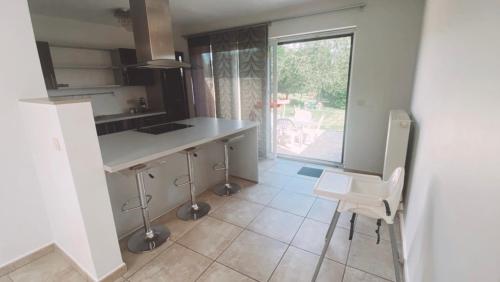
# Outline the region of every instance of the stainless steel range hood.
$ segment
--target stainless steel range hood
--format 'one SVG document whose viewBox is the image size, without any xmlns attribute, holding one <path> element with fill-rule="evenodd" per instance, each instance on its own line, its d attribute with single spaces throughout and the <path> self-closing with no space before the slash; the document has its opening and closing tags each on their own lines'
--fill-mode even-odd
<svg viewBox="0 0 500 282">
<path fill-rule="evenodd" d="M 138 64 L 127 66 L 129 67 L 159 69 L 182 68 L 190 68 L 189 64 L 175 60 L 175 54 L 171 18 L 169 4 L 169 0 L 129 0 L 130 6 L 130 11 L 132 19 L 134 36 L 138 62 Z"/>
</svg>

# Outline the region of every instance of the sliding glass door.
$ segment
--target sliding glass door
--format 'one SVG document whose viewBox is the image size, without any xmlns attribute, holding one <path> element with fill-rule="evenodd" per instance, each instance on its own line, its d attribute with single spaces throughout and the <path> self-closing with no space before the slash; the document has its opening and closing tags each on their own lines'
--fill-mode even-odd
<svg viewBox="0 0 500 282">
<path fill-rule="evenodd" d="M 346 114 L 349 88 L 353 38 L 353 34 L 345 34 L 325 37 L 284 39 L 279 39 L 273 42 L 271 49 L 272 89 L 273 97 L 271 105 L 273 118 L 272 123 L 273 137 L 271 141 L 273 150 L 276 155 L 298 159 L 341 164 L 343 162 L 344 134 L 346 123 Z"/>
</svg>

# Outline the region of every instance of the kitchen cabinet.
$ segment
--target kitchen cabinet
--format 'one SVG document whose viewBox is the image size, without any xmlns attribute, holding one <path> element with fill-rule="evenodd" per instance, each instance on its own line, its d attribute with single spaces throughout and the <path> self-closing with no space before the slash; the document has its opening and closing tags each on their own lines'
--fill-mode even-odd
<svg viewBox="0 0 500 282">
<path fill-rule="evenodd" d="M 125 68 L 129 65 L 137 64 L 136 49 L 119 48 L 111 52 L 113 66 L 118 66 L 118 68 L 114 70 L 114 74 L 116 83 L 123 86 L 145 86 L 154 84 L 154 77 L 153 70 L 147 69 L 143 69 Z"/>
<path fill-rule="evenodd" d="M 161 71 L 161 86 L 163 99 L 164 109 L 167 115 L 169 121 L 176 121 L 190 118 L 189 111 L 184 69 L 169 69 Z M 182 52 L 175 52 L 177 61 L 184 61 L 184 56 Z"/>
<path fill-rule="evenodd" d="M 45 83 L 47 89 L 57 89 L 57 83 L 51 54 L 49 44 L 48 42 L 37 41 L 36 44 L 40 61 L 41 66 L 44 79 Z"/>
</svg>

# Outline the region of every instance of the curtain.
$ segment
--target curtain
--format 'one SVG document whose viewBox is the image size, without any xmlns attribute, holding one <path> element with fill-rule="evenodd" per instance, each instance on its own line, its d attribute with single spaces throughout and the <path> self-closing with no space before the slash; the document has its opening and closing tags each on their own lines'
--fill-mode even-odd
<svg viewBox="0 0 500 282">
<path fill-rule="evenodd" d="M 249 120 L 258 122 L 259 154 L 262 157 L 266 156 L 266 125 L 267 115 L 263 105 L 267 97 L 268 29 L 267 25 L 248 27 L 220 32 L 215 32 L 205 36 L 190 38 L 188 42 L 190 51 L 193 76 L 193 90 L 195 98 L 195 103 L 206 103 L 201 105 L 195 104 L 197 116 L 215 116 L 220 118 Z M 210 61 L 205 63 L 204 59 Z"/>
<path fill-rule="evenodd" d="M 190 71 L 193 82 L 193 91 L 194 97 L 193 102 L 196 116 L 214 117 L 216 116 L 215 107 L 215 95 L 211 56 L 210 37 L 206 36 L 188 39 L 190 60 L 191 67 Z"/>
</svg>

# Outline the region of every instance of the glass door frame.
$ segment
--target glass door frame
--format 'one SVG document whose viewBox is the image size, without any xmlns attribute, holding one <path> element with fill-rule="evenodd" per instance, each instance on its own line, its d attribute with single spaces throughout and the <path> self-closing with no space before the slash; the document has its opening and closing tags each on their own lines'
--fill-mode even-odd
<svg viewBox="0 0 500 282">
<path fill-rule="evenodd" d="M 268 128 L 271 132 L 270 137 L 267 143 L 268 146 L 269 158 L 274 159 L 277 157 L 326 165 L 339 167 L 343 167 L 346 139 L 349 98 L 351 87 L 353 56 L 355 40 L 355 27 L 348 27 L 346 28 L 287 36 L 273 37 L 269 38 L 269 60 L 268 64 L 269 68 L 268 75 L 270 99 L 270 107 L 266 107 L 269 111 L 267 116 L 272 118 L 268 120 Z M 294 43 L 312 41 L 326 39 L 339 38 L 342 37 L 351 37 L 351 43 L 347 86 L 346 105 L 344 116 L 344 129 L 343 133 L 341 161 L 339 162 L 303 157 L 296 157 L 292 155 L 277 154 L 277 129 L 275 125 L 278 117 L 278 111 L 276 105 L 278 93 L 278 81 L 276 77 L 277 71 L 277 49 L 279 45 L 290 43 Z"/>
</svg>

